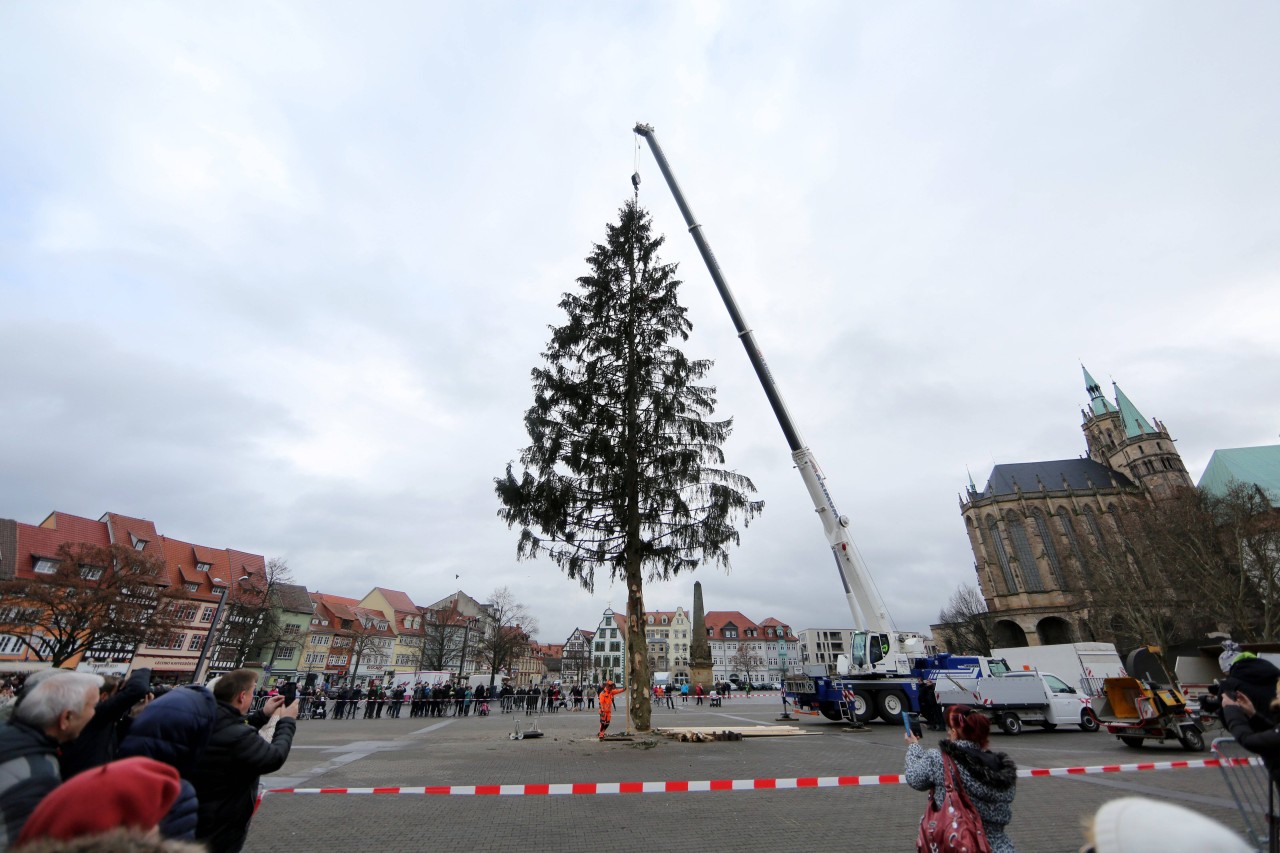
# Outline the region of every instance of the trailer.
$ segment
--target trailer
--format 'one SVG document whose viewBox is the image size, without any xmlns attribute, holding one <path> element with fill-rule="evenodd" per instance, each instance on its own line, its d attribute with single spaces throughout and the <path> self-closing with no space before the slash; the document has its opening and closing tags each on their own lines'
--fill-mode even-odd
<svg viewBox="0 0 1280 853">
<path fill-rule="evenodd" d="M 1024 725 L 1036 725 L 1050 732 L 1062 725 L 1078 726 L 1082 731 L 1095 732 L 1101 727 L 1091 707 L 1091 697 L 1078 691 L 1056 675 L 1040 671 L 1012 671 L 1000 677 L 976 678 L 943 674 L 937 681 L 936 696 L 938 703 L 944 708 L 957 705 L 967 705 L 984 713 L 1007 734 L 1016 735 L 1022 732 Z"/>
<path fill-rule="evenodd" d="M 1112 643 L 1081 642 L 993 649 L 992 655 L 1007 660 L 1011 672 L 1036 671 L 1052 673 L 1088 696 L 1097 696 L 1101 691 L 1104 678 L 1128 676 L 1116 647 Z"/>
</svg>

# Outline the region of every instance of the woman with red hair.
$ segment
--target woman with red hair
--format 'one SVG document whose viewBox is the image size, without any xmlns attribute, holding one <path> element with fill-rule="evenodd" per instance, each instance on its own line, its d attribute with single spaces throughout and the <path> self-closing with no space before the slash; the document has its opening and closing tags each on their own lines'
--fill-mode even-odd
<svg viewBox="0 0 1280 853">
<path fill-rule="evenodd" d="M 947 738 L 941 741 L 938 749 L 924 750 L 915 734 L 907 733 L 906 781 L 911 787 L 921 791 L 931 790 L 935 805 L 941 808 L 945 793 L 943 755 L 952 760 L 966 793 L 981 818 L 992 853 L 1014 853 L 1014 845 L 1004 831 L 1012 817 L 1011 805 L 1016 793 L 1017 767 L 1004 753 L 992 752 L 989 748 L 990 723 L 986 716 L 965 706 L 952 706 L 946 710 Z"/>
</svg>

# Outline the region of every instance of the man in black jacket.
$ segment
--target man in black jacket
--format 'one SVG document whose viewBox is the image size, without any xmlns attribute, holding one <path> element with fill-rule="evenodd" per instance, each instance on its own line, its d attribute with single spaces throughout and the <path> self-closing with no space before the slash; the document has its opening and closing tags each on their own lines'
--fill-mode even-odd
<svg viewBox="0 0 1280 853">
<path fill-rule="evenodd" d="M 17 838 L 24 824 L 41 800 L 62 782 L 56 755 L 60 746 L 74 740 L 93 717 L 102 680 L 100 676 L 83 673 L 58 671 L 24 692 L 11 720 L 0 728 L 0 851 L 6 850 Z"/>
<path fill-rule="evenodd" d="M 64 782 L 83 771 L 109 763 L 117 757 L 119 744 L 123 737 L 121 725 L 136 705 L 147 697 L 150 692 L 151 669 L 138 667 L 124 683 L 116 683 L 110 690 L 100 693 L 93 717 L 76 739 L 63 747 L 59 761 Z"/>
<path fill-rule="evenodd" d="M 253 811 L 260 775 L 277 771 L 287 760 L 295 730 L 298 705 L 296 701 L 285 707 L 283 695 L 267 698 L 262 710 L 249 715 L 257 674 L 253 670 L 239 669 L 222 676 L 212 691 L 218 702 L 218 715 L 211 738 L 192 776 L 199 801 L 197 840 L 205 842 L 212 853 L 236 853 L 244 844 Z M 270 744 L 257 732 L 278 710 L 280 717 Z"/>
</svg>

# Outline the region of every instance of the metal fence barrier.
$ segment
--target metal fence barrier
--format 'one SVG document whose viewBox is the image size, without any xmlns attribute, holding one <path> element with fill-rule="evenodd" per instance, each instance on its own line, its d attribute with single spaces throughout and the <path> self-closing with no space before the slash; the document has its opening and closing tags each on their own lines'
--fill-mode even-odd
<svg viewBox="0 0 1280 853">
<path fill-rule="evenodd" d="M 1260 852 L 1280 853 L 1280 833 L 1276 833 L 1276 792 L 1268 770 L 1257 756 L 1247 750 L 1232 737 L 1222 737 L 1212 741 L 1212 750 L 1221 760 L 1220 769 L 1235 802 L 1251 841 Z"/>
</svg>

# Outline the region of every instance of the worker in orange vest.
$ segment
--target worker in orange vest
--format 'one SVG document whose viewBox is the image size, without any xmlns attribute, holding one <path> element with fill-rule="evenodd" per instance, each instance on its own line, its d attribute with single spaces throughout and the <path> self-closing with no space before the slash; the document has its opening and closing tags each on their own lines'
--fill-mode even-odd
<svg viewBox="0 0 1280 853">
<path fill-rule="evenodd" d="M 603 739 L 611 721 L 613 702 L 614 696 L 624 692 L 624 688 L 615 688 L 612 680 L 606 680 L 598 696 L 600 721 L 599 739 Z"/>
</svg>

